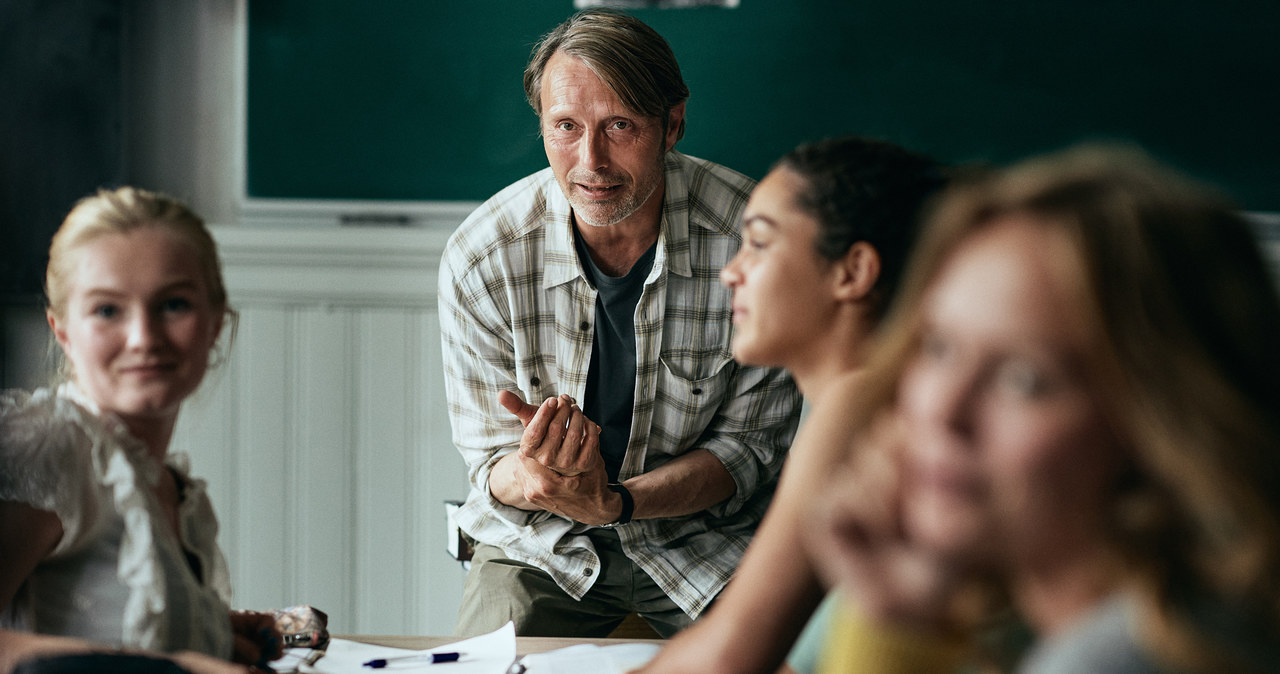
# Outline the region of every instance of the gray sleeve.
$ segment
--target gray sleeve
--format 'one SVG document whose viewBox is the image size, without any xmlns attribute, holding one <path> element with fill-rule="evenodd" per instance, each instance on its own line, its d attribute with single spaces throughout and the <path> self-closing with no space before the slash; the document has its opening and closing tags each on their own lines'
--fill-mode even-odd
<svg viewBox="0 0 1280 674">
<path fill-rule="evenodd" d="M 1174 670 L 1162 666 L 1145 651 L 1135 637 L 1135 611 L 1131 602 L 1122 596 L 1110 600 L 1080 620 L 1078 624 L 1060 637 L 1037 644 L 1018 669 L 1019 674 L 1076 674 L 1082 672 L 1097 674 L 1174 674 Z"/>
</svg>

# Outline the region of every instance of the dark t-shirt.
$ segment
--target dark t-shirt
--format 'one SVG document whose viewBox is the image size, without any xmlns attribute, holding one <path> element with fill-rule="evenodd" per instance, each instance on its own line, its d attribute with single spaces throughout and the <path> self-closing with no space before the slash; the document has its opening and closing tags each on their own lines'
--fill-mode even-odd
<svg viewBox="0 0 1280 674">
<path fill-rule="evenodd" d="M 600 270 L 591 258 L 583 241 L 575 228 L 575 244 L 587 278 L 597 290 L 595 327 L 592 352 L 582 408 L 585 415 L 601 426 L 600 447 L 610 481 L 616 481 L 630 437 L 636 375 L 636 355 L 634 325 L 634 314 L 655 257 L 656 243 L 647 250 L 623 277 L 612 277 Z"/>
</svg>

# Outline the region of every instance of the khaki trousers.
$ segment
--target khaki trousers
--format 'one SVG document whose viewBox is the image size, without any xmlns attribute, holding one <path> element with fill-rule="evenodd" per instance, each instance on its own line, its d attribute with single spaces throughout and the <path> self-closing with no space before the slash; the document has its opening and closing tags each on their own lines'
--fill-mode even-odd
<svg viewBox="0 0 1280 674">
<path fill-rule="evenodd" d="M 612 529 L 594 529 L 588 533 L 601 560 L 601 575 L 580 602 L 567 595 L 547 573 L 536 567 L 508 558 L 499 547 L 477 544 L 465 585 L 455 636 L 468 637 L 491 632 L 512 620 L 518 636 L 605 637 L 631 612 L 639 613 L 662 637 L 669 637 L 693 622 L 653 581 L 648 575 L 623 553 L 617 534 Z"/>
</svg>

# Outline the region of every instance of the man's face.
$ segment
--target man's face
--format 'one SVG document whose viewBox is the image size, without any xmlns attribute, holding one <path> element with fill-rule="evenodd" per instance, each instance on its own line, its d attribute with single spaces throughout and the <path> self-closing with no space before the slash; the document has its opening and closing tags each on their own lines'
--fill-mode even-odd
<svg viewBox="0 0 1280 674">
<path fill-rule="evenodd" d="M 628 109 L 606 84 L 580 59 L 558 52 L 549 59 L 542 81 L 541 98 L 542 107 L 541 124 L 545 151 L 559 185 L 569 201 L 580 224 L 607 226 L 622 222 L 633 215 L 652 199 L 661 198 L 663 181 L 663 155 L 674 145 L 679 122 L 683 115 L 683 103 L 672 110 L 672 120 L 665 133 L 660 119 L 640 115 Z"/>
</svg>

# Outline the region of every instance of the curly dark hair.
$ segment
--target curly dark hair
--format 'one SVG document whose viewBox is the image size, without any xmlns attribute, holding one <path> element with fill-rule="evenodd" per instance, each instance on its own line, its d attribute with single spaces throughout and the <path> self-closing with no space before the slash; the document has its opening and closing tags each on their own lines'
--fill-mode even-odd
<svg viewBox="0 0 1280 674">
<path fill-rule="evenodd" d="M 816 251 L 827 260 L 838 260 L 857 242 L 864 241 L 874 247 L 880 257 L 881 270 L 871 297 L 874 318 L 883 316 L 897 289 L 905 262 L 927 204 L 946 182 L 943 166 L 931 159 L 887 142 L 856 137 L 843 137 L 801 145 L 778 160 L 773 167 L 794 171 L 806 181 L 808 189 L 798 197 L 799 205 L 817 218 L 821 228 L 815 239 Z"/>
</svg>

